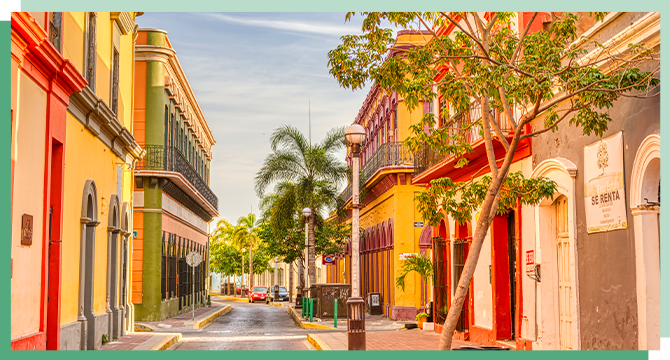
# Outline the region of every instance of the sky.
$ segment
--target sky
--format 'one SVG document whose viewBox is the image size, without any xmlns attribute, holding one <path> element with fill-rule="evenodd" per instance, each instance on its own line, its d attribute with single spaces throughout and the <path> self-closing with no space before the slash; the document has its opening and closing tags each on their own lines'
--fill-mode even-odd
<svg viewBox="0 0 670 360">
<path fill-rule="evenodd" d="M 328 52 L 340 44 L 340 35 L 360 33 L 361 17 L 357 16 L 345 24 L 345 13 L 146 13 L 135 19 L 140 28 L 157 28 L 165 30 L 181 64 L 216 142 L 212 149 L 212 157 L 210 187 L 218 197 L 220 218 L 235 222 L 251 210 L 258 215 L 258 198 L 254 189 L 254 178 L 264 159 L 270 152 L 269 137 L 274 129 L 285 124 L 293 125 L 307 135 L 309 126 L 309 107 L 311 102 L 312 142 L 320 141 L 330 129 L 339 126 L 347 126 L 353 123 L 370 87 L 353 92 L 340 86 L 327 70 Z M 341 150 L 340 158 L 344 161 L 345 150 Z M 218 217 L 211 223 L 213 231 Z"/>
</svg>

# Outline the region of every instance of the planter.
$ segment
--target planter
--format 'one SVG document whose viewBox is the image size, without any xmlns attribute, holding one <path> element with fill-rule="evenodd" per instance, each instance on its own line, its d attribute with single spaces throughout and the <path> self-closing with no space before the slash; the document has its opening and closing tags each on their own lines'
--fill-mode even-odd
<svg viewBox="0 0 670 360">
<path fill-rule="evenodd" d="M 418 319 L 418 324 L 417 324 L 420 329 L 423 329 L 423 324 L 426 322 L 427 318 L 428 317 L 424 316 Z"/>
</svg>

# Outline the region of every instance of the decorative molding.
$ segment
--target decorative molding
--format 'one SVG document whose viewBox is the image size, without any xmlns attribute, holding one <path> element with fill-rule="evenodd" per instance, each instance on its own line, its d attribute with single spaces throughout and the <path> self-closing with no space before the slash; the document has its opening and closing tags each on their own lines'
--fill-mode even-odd
<svg viewBox="0 0 670 360">
<path fill-rule="evenodd" d="M 638 149 L 633 164 L 631 175 L 630 193 L 629 200 L 630 201 L 629 205 L 631 209 L 635 209 L 639 206 L 644 206 L 647 204 L 642 204 L 642 189 L 644 177 L 647 168 L 651 161 L 657 158 L 660 160 L 660 145 L 660 135 L 656 134 L 653 134 L 648 136 L 643 140 Z"/>
<path fill-rule="evenodd" d="M 116 116 L 106 104 L 94 94 L 90 88 L 87 86 L 80 92 L 73 93 L 70 97 L 70 102 L 67 110 L 89 130 L 92 134 L 98 138 L 113 152 L 122 159 L 127 162 L 137 159 L 141 159 L 144 155 L 144 151 L 136 141 L 132 135 L 118 120 Z"/>
<path fill-rule="evenodd" d="M 115 21 L 120 29 L 122 34 L 125 35 L 132 33 L 134 25 L 134 20 L 132 14 L 129 12 L 110 12 L 110 16 L 111 20 Z"/>
<path fill-rule="evenodd" d="M 157 46 L 153 45 L 135 45 L 135 61 L 158 61 L 167 64 L 169 58 L 175 56 L 175 50 L 168 47 Z"/>
<path fill-rule="evenodd" d="M 552 170 L 556 170 L 564 172 L 574 179 L 576 177 L 577 169 L 576 165 L 571 161 L 567 159 L 560 157 L 548 159 L 541 162 L 533 171 L 531 177 L 545 176 L 547 174 Z"/>
</svg>

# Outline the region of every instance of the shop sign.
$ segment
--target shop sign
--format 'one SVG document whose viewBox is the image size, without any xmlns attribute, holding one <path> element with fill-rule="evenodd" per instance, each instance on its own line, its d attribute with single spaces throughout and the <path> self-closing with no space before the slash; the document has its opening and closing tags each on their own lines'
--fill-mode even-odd
<svg viewBox="0 0 670 360">
<path fill-rule="evenodd" d="M 322 258 L 322 265 L 334 265 L 335 261 L 335 257 L 332 255 L 324 255 Z"/>
<path fill-rule="evenodd" d="M 417 256 L 419 254 L 417 253 L 400 253 L 399 256 L 399 260 L 402 261 L 407 259 L 411 257 Z"/>
<path fill-rule="evenodd" d="M 584 166 L 585 201 L 587 233 L 593 233 L 604 232 L 623 229 L 627 229 L 627 219 L 625 201 L 625 193 L 623 159 L 623 140 L 622 131 L 616 134 L 585 147 Z"/>
<path fill-rule="evenodd" d="M 534 256 L 534 250 L 528 250 L 530 251 L 526 251 L 526 272 L 527 274 L 531 274 L 535 272 L 534 267 L 535 267 Z"/>
</svg>

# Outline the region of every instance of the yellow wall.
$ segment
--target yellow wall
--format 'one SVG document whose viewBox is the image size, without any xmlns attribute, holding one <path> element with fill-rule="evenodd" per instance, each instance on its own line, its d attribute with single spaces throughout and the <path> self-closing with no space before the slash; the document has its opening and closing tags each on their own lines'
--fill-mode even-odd
<svg viewBox="0 0 670 360">
<path fill-rule="evenodd" d="M 107 281 L 107 223 L 110 195 L 117 193 L 116 180 L 117 165 L 123 165 L 126 159 L 119 158 L 99 139 L 95 137 L 75 118 L 67 112 L 65 158 L 65 176 L 63 230 L 63 260 L 61 312 L 61 323 L 65 324 L 77 321 L 78 307 L 80 249 L 80 226 L 81 200 L 85 181 L 90 179 L 95 181 L 98 193 L 98 219 L 100 223 L 96 229 L 94 304 L 95 314 L 102 314 L 106 311 Z M 119 72 L 119 95 L 118 120 L 132 133 L 133 112 L 132 105 L 134 82 L 134 42 L 132 33 L 118 36 L 120 61 Z M 97 16 L 97 42 L 96 95 L 110 105 L 110 94 L 113 33 L 114 22 L 110 18 L 109 13 L 99 12 Z M 64 13 L 64 55 L 81 71 L 85 64 L 84 54 L 86 13 Z M 133 173 L 124 165 L 123 170 L 123 191 L 119 195 L 120 215 L 123 206 L 122 200 L 129 203 L 130 228 L 132 232 L 132 203 L 131 205 Z M 117 298 L 120 302 L 121 265 L 119 260 L 119 286 Z M 122 257 L 120 240 L 118 253 Z M 130 255 L 128 269 L 131 274 Z M 128 286 L 127 294 L 131 293 Z"/>
<path fill-rule="evenodd" d="M 63 56 L 71 61 L 80 74 L 84 74 L 84 53 L 85 47 L 84 32 L 86 21 L 86 13 L 82 12 L 69 12 L 67 13 L 63 13 L 63 28 L 64 32 L 63 41 Z"/>
<path fill-rule="evenodd" d="M 116 177 L 116 164 L 123 162 L 109 148 L 87 130 L 78 120 L 68 113 L 67 122 L 65 157 L 65 175 L 63 225 L 62 289 L 61 298 L 61 324 L 76 322 L 78 311 L 79 274 L 81 234 L 80 229 L 81 201 L 85 183 L 89 179 L 95 181 L 97 190 L 98 216 L 99 224 L 96 229 L 95 238 L 94 312 L 98 315 L 104 314 L 106 309 L 108 219 L 110 208 L 110 195 L 115 194 L 117 190 Z M 124 191 L 131 187 L 131 183 L 125 176 Z M 130 198 L 124 197 L 125 202 Z"/>
<path fill-rule="evenodd" d="M 15 126 L 13 132 L 14 140 L 11 159 L 15 161 L 12 218 L 11 257 L 15 265 L 11 281 L 11 338 L 14 339 L 38 332 L 40 319 L 41 279 L 43 242 L 44 183 L 46 100 L 46 93 L 21 71 L 12 71 L 12 83 L 18 95 L 16 99 L 18 106 L 14 107 Z M 21 223 L 23 214 L 33 215 L 33 241 L 31 246 L 21 246 Z"/>
<path fill-rule="evenodd" d="M 419 239 L 422 228 L 414 228 L 414 222 L 422 221 L 420 214 L 416 208 L 414 197 L 421 188 L 411 185 L 396 185 L 364 207 L 360 214 L 360 229 L 366 229 L 393 218 L 393 232 L 394 248 L 392 256 L 393 262 L 393 273 L 391 286 L 395 286 L 395 279 L 400 273 L 402 267 L 399 258 L 400 253 L 419 253 Z M 417 308 L 421 307 L 421 300 L 420 275 L 413 273 L 406 277 L 404 293 L 400 288 L 394 288 L 394 306 L 412 306 Z M 381 261 L 385 265 L 386 258 Z M 344 266 L 343 260 L 340 266 Z M 398 176 L 396 173 L 391 176 Z"/>
</svg>

